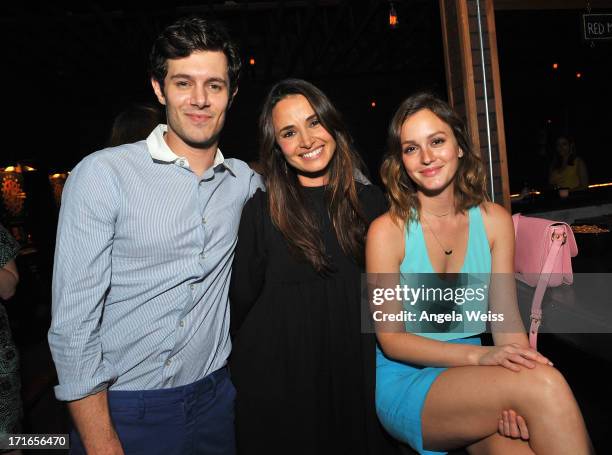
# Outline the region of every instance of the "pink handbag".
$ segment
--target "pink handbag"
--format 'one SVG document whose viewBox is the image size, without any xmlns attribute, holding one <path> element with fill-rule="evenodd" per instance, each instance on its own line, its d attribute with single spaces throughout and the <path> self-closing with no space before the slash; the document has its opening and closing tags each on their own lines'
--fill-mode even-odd
<svg viewBox="0 0 612 455">
<path fill-rule="evenodd" d="M 577 255 L 578 251 L 573 231 L 567 223 L 532 217 L 526 217 L 516 213 L 513 217 L 515 233 L 515 269 L 517 278 L 532 287 L 536 287 L 531 307 L 529 338 L 530 345 L 533 349 L 537 349 L 537 335 L 542 319 L 542 301 L 547 287 L 554 287 L 564 284 L 573 284 L 571 258 Z"/>
</svg>

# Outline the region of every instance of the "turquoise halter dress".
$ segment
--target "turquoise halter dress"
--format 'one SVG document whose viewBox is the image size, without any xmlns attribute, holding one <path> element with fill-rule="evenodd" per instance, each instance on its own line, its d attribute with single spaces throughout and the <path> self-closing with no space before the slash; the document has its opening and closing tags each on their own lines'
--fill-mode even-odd
<svg viewBox="0 0 612 455">
<path fill-rule="evenodd" d="M 388 432 L 397 439 L 408 444 L 420 454 L 432 455 L 444 453 L 424 450 L 423 445 L 421 415 L 426 396 L 433 382 L 447 368 L 428 367 L 400 362 L 387 358 L 377 345 L 376 354 L 377 367 L 376 374 L 376 407 L 379 420 Z M 479 206 L 468 209 L 469 225 L 468 243 L 463 265 L 460 271 L 461 275 L 476 274 L 481 277 L 491 272 L 491 253 Z M 406 277 L 417 276 L 413 274 L 435 274 L 427 251 L 421 224 L 417 221 L 411 221 L 406 227 L 405 252 L 404 259 L 400 266 L 403 284 Z M 480 345 L 479 338 L 467 338 L 483 332 L 485 328 L 484 323 L 470 326 L 471 330 L 460 332 L 456 330 L 445 332 L 414 334 L 442 341 Z"/>
</svg>

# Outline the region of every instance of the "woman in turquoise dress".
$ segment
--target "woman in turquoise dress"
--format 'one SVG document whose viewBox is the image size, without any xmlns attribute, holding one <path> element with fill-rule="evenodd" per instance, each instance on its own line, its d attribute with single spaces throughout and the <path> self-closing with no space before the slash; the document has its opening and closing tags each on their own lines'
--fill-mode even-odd
<svg viewBox="0 0 612 455">
<path fill-rule="evenodd" d="M 413 280 L 464 280 L 474 289 L 479 285 L 487 291 L 483 309 L 504 316 L 504 328 L 493 332 L 494 346 L 482 346 L 478 335 L 485 330 L 484 323 L 470 324 L 447 320 L 444 324 L 430 323 L 425 327 L 408 323 L 378 324 L 376 404 L 379 419 L 388 432 L 422 454 L 442 453 L 465 446 L 470 454 L 589 454 L 592 449 L 582 415 L 571 391 L 561 373 L 543 356 L 530 348 L 516 304 L 513 276 L 514 232 L 511 217 L 504 208 L 487 200 L 485 174 L 481 161 L 470 147 L 465 125 L 446 103 L 428 94 L 417 94 L 403 101 L 389 127 L 388 152 L 380 171 L 390 202 L 390 210 L 372 223 L 367 235 L 366 266 L 370 281 L 378 279 L 390 287 L 408 283 L 417 288 Z M 446 309 L 461 310 L 455 298 Z M 508 425 L 521 428 L 518 433 L 507 431 Z M 432 307 L 422 306 L 423 311 L 433 313 Z M 418 316 L 419 306 L 409 307 Z M 405 301 L 393 303 L 405 309 Z"/>
</svg>

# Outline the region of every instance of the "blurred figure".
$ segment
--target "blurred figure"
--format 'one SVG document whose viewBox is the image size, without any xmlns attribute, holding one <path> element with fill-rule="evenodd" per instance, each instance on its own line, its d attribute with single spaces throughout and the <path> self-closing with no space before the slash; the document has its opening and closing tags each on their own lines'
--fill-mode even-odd
<svg viewBox="0 0 612 455">
<path fill-rule="evenodd" d="M 113 123 L 108 145 L 112 147 L 124 144 L 131 143 L 146 139 L 156 126 L 161 123 L 165 123 L 162 111 L 158 107 L 147 104 L 133 104 L 117 115 Z"/>
<path fill-rule="evenodd" d="M 0 441 L 8 434 L 19 433 L 21 413 L 20 386 L 18 354 L 12 339 L 8 317 L 2 301 L 10 299 L 14 295 L 19 278 L 15 260 L 19 249 L 19 245 L 2 225 L 0 225 Z M 20 454 L 20 451 L 5 452 L 13 455 Z M 4 453 L 0 448 L 0 453 Z"/>
<path fill-rule="evenodd" d="M 559 136 L 556 141 L 555 146 L 555 152 L 552 165 L 549 174 L 549 184 L 555 188 L 583 189 L 588 187 L 588 175 L 586 166 L 583 160 L 577 156 L 576 151 L 575 142 L 567 136 Z"/>
</svg>

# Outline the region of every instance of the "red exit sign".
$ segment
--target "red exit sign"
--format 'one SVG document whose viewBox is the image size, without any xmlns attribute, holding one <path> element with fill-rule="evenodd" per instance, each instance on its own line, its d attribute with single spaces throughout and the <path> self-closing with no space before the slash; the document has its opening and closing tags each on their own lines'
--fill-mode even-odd
<svg viewBox="0 0 612 455">
<path fill-rule="evenodd" d="M 612 14 L 583 14 L 583 20 L 584 40 L 612 40 Z"/>
</svg>

